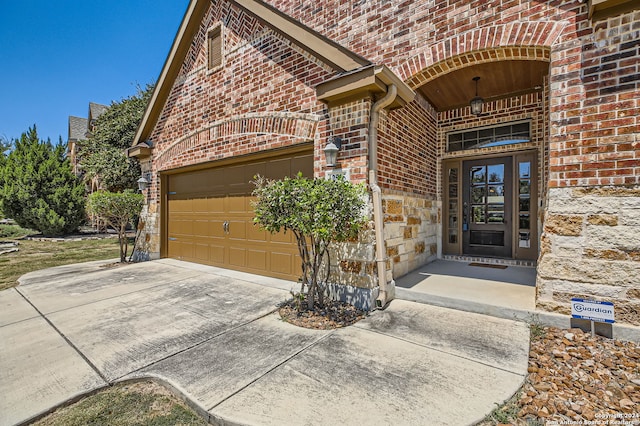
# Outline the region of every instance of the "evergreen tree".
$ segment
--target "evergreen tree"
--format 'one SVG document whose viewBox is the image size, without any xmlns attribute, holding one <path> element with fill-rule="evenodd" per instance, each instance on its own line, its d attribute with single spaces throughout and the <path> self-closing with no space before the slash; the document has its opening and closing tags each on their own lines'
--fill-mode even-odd
<svg viewBox="0 0 640 426">
<path fill-rule="evenodd" d="M 153 90 L 153 85 L 149 85 L 144 89 L 138 87 L 138 93 L 119 102 L 113 102 L 107 110 L 97 119 L 93 133 L 87 140 L 79 141 L 79 162 L 80 168 L 84 173 L 84 179 L 89 183 L 93 190 L 101 189 L 113 192 L 120 192 L 128 189 L 137 190 L 137 181 L 140 176 L 140 167 L 137 161 L 126 156 L 125 149 L 130 147 Z"/>
<path fill-rule="evenodd" d="M 7 152 L 10 148 L 12 144 L 4 137 L 0 137 L 0 189 L 4 187 L 3 182 L 3 171 L 6 161 Z M 2 200 L 0 196 L 0 218 L 3 218 L 4 216 L 2 208 Z"/>
<path fill-rule="evenodd" d="M 64 158 L 65 147 L 61 140 L 55 147 L 49 140 L 43 141 L 39 140 L 35 125 L 14 142 L 14 148 L 6 158 L 4 166 L 0 170 L 0 199 L 5 216 L 13 218 L 20 226 L 37 230 L 46 235 L 63 235 L 73 231 L 84 221 L 84 187 L 73 174 L 68 161 Z"/>
</svg>

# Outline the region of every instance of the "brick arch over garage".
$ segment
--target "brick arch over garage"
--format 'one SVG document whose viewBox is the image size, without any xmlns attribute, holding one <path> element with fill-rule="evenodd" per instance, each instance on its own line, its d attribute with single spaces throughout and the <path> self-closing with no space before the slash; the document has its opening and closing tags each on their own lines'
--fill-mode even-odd
<svg viewBox="0 0 640 426">
<path fill-rule="evenodd" d="M 469 31 L 438 42 L 427 48 L 422 52 L 410 58 L 394 70 L 409 86 L 415 89 L 444 74 L 474 64 L 506 60 L 532 60 L 550 62 L 552 46 L 556 43 L 567 23 L 542 21 L 543 22 L 532 22 L 501 24 Z"/>
<path fill-rule="evenodd" d="M 253 113 L 221 120 L 182 138 L 169 145 L 156 155 L 154 161 L 158 171 L 168 170 L 179 166 L 192 165 L 234 156 L 254 153 L 262 150 L 266 146 L 277 148 L 285 147 L 314 140 L 320 119 L 317 115 L 285 112 L 266 112 L 264 113 Z"/>
</svg>

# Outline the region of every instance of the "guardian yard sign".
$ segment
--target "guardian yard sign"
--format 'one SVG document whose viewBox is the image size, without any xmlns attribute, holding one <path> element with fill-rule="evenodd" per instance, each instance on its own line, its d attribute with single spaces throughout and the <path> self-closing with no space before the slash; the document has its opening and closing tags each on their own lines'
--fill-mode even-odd
<svg viewBox="0 0 640 426">
<path fill-rule="evenodd" d="M 614 307 L 613 303 L 580 299 L 581 298 L 571 298 L 571 311 L 573 318 L 582 319 L 598 322 L 613 323 L 615 322 L 614 317 Z"/>
</svg>

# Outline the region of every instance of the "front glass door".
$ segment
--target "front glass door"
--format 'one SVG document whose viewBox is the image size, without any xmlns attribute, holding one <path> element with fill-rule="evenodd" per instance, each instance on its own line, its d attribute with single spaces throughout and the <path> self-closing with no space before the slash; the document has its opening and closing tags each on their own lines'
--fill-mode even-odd
<svg viewBox="0 0 640 426">
<path fill-rule="evenodd" d="M 512 257 L 512 164 L 513 158 L 506 157 L 467 161 L 463 162 L 462 213 L 462 231 L 463 253 L 473 255 L 503 257 Z"/>
</svg>

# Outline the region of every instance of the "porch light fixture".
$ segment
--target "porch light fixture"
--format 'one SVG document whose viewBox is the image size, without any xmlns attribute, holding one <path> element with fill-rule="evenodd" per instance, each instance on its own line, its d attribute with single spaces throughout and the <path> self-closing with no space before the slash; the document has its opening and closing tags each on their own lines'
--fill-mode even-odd
<svg viewBox="0 0 640 426">
<path fill-rule="evenodd" d="M 336 167 L 337 163 L 337 156 L 342 144 L 342 139 L 338 137 L 333 137 L 333 136 L 328 139 L 328 142 L 323 151 L 325 155 L 326 165 L 329 167 Z"/>
<path fill-rule="evenodd" d="M 144 174 L 140 177 L 141 178 L 137 180 L 138 188 L 141 192 L 147 189 L 150 183 L 150 182 L 148 179 L 148 174 Z"/>
<path fill-rule="evenodd" d="M 482 112 L 484 102 L 483 98 L 479 97 L 478 94 L 478 82 L 480 78 L 478 75 L 471 80 L 475 81 L 476 88 L 476 92 L 475 96 L 470 102 L 470 106 L 472 114 L 476 115 L 480 115 Z"/>
</svg>

